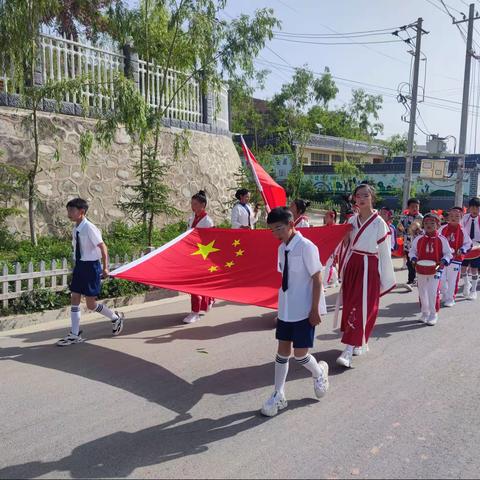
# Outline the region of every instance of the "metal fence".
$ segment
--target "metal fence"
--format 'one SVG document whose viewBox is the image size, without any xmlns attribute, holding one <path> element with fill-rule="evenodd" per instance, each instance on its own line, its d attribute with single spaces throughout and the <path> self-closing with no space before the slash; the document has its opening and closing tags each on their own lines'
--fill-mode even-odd
<svg viewBox="0 0 480 480">
<path fill-rule="evenodd" d="M 64 258 L 60 261 L 52 260 L 48 268 L 45 262 L 41 261 L 39 265 L 39 269 L 36 271 L 32 262 L 28 264 L 26 271 L 22 271 L 22 267 L 20 263 L 14 263 L 14 269 L 15 273 L 9 273 L 8 266 L 4 264 L 0 271 L 0 298 L 3 308 L 8 308 L 10 301 L 20 297 L 24 294 L 39 289 L 48 289 L 55 292 L 68 290 L 68 275 L 72 273 L 72 269 L 69 265 L 68 260 Z M 140 257 L 140 255 L 134 256 L 130 259 L 127 255 L 122 259 L 117 255 L 110 264 L 110 269 L 114 269 L 133 260 Z"/>
<path fill-rule="evenodd" d="M 113 47 L 109 50 L 96 47 L 62 37 L 41 33 L 39 37 L 39 62 L 36 83 L 45 83 L 50 80 L 57 81 L 76 78 L 82 75 L 89 75 L 93 84 L 102 85 L 101 91 L 86 84 L 82 92 L 83 99 L 78 98 L 75 94 L 66 94 L 63 101 L 77 104 L 84 100 L 91 106 L 106 111 L 114 109 L 114 81 L 116 73 L 125 72 L 127 65 L 140 92 L 150 106 L 164 110 L 166 118 L 199 123 L 208 123 L 225 130 L 229 128 L 228 99 L 228 91 L 223 87 L 220 92 L 203 92 L 200 84 L 195 78 L 188 79 L 186 73 L 171 69 L 167 70 L 164 93 L 161 93 L 163 82 L 163 67 L 141 60 L 136 54 L 128 60 L 123 51 L 116 51 Z M 12 74 L 0 66 L 0 92 L 13 93 Z M 204 112 L 204 95 L 208 96 L 211 105 L 208 112 Z"/>
</svg>

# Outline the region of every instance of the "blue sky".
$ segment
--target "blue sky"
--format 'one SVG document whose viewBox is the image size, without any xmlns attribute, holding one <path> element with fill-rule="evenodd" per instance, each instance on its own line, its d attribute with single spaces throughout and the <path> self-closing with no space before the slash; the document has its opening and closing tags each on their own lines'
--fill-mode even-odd
<svg viewBox="0 0 480 480">
<path fill-rule="evenodd" d="M 459 32 L 443 9 L 440 0 L 265 0 L 229 0 L 226 11 L 228 16 L 236 16 L 241 13 L 251 14 L 257 8 L 272 7 L 282 23 L 282 31 L 306 34 L 341 33 L 392 28 L 411 23 L 421 16 L 424 21 L 424 28 L 430 33 L 422 38 L 422 50 L 427 58 L 425 93 L 429 98 L 419 105 L 420 114 L 419 125 L 426 133 L 437 133 L 443 136 L 452 135 L 458 138 L 460 125 L 460 105 L 452 102 L 461 102 L 465 56 L 465 43 Z M 267 80 L 265 90 L 257 92 L 258 97 L 269 98 L 292 76 L 290 68 L 308 64 L 313 71 L 322 73 L 327 65 L 333 75 L 345 79 L 337 82 L 340 91 L 337 99 L 332 105 L 342 105 L 350 99 L 351 89 L 363 85 L 350 83 L 347 79 L 370 84 L 362 86 L 371 93 L 386 93 L 380 119 L 386 128 L 383 137 L 408 131 L 408 125 L 400 120 L 405 108 L 396 101 L 396 91 L 400 82 L 409 82 L 411 57 L 407 52 L 409 46 L 402 42 L 364 46 L 356 45 L 316 45 L 291 43 L 274 39 L 262 53 L 258 62 L 259 68 L 268 68 L 272 71 Z M 475 140 L 477 117 L 470 118 L 467 141 L 467 152 L 480 151 L 480 133 Z M 452 14 L 460 19 L 460 11 L 468 13 L 467 1 L 462 0 L 445 0 Z M 480 80 L 479 61 L 472 61 L 472 78 L 475 78 L 472 98 L 477 105 Z M 390 34 L 385 36 L 361 38 L 353 41 L 395 39 Z M 418 129 L 415 137 L 418 144 L 425 144 L 425 135 Z M 474 39 L 480 43 L 480 19 L 476 24 Z M 422 62 L 422 85 L 426 63 Z M 270 66 L 265 62 L 273 62 L 278 65 Z M 327 40 L 313 39 L 322 42 Z"/>
</svg>

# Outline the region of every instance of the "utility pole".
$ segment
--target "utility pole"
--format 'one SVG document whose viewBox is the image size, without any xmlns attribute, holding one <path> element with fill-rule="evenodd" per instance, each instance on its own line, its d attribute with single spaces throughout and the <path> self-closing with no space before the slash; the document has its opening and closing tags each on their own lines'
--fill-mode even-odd
<svg viewBox="0 0 480 480">
<path fill-rule="evenodd" d="M 416 33 L 414 65 L 412 87 L 412 91 L 408 137 L 406 165 L 405 175 L 403 185 L 403 195 L 402 208 L 405 209 L 410 196 L 412 180 L 412 173 L 414 150 L 414 140 L 416 121 L 417 108 L 418 92 L 419 72 L 421 52 L 421 41 L 422 33 L 427 33 L 422 28 L 423 18 L 418 18 L 417 22 L 411 26 L 416 26 Z"/>
<path fill-rule="evenodd" d="M 464 79 L 462 107 L 460 132 L 459 139 L 459 154 L 457 166 L 457 171 L 455 189 L 455 205 L 459 206 L 463 206 L 463 180 L 465 168 L 465 157 L 467 133 L 468 121 L 469 95 L 470 85 L 471 63 L 472 57 L 474 53 L 472 46 L 473 38 L 474 21 L 479 18 L 475 16 L 475 4 L 471 3 L 469 7 L 469 14 L 468 19 L 457 21 L 453 20 L 453 24 L 458 24 L 468 22 L 468 26 L 466 50 L 465 62 Z"/>
</svg>

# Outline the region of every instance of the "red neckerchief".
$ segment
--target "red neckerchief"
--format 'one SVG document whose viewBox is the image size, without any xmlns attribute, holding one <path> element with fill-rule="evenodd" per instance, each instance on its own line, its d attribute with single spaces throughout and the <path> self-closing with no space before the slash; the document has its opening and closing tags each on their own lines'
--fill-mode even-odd
<svg viewBox="0 0 480 480">
<path fill-rule="evenodd" d="M 199 215 L 195 215 L 191 228 L 195 228 L 202 219 L 207 216 L 207 213 L 204 209 Z"/>
<path fill-rule="evenodd" d="M 295 219 L 294 226 L 296 226 L 303 220 L 307 221 L 307 222 L 309 221 L 307 216 L 303 215 L 302 215 L 298 217 L 296 221 Z"/>
<path fill-rule="evenodd" d="M 442 257 L 443 249 L 439 247 L 439 243 L 441 247 L 441 239 L 439 238 L 438 231 L 435 231 L 434 235 L 428 236 L 430 235 L 425 234 L 419 239 L 418 244 L 418 260 L 434 260 L 437 264 L 440 263 Z"/>
</svg>

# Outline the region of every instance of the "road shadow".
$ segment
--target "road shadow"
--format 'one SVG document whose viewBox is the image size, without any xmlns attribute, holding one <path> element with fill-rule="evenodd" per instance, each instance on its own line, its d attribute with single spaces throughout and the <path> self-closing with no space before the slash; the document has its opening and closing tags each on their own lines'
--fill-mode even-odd
<svg viewBox="0 0 480 480">
<path fill-rule="evenodd" d="M 193 325 L 183 325 L 172 331 L 161 335 L 145 338 L 147 344 L 158 344 L 169 343 L 178 340 L 209 340 L 221 338 L 245 332 L 256 332 L 260 331 L 271 330 L 276 327 L 276 312 L 269 312 L 264 314 L 243 318 L 242 319 L 215 325 L 208 325 L 208 316 L 200 320 L 201 324 L 196 323 Z"/>
<path fill-rule="evenodd" d="M 389 318 L 410 318 L 415 317 L 420 315 L 420 305 L 418 300 L 412 302 L 406 302 L 392 303 L 384 307 L 379 309 L 378 317 L 383 318 L 381 317 Z"/>
<path fill-rule="evenodd" d="M 206 452 L 213 443 L 233 437 L 243 432 L 259 426 L 270 420 L 260 415 L 258 410 L 232 414 L 218 419 L 204 418 L 185 423 L 177 424 L 186 420 L 189 416 L 180 416 L 168 422 L 131 433 L 120 431 L 94 440 L 74 448 L 70 455 L 57 461 L 47 462 L 36 461 L 6 467 L 0 470 L 0 478 L 30 478 L 49 475 L 55 472 L 68 472 L 72 478 L 117 478 L 129 476 L 137 468 L 160 464 L 165 462 Z M 288 416 L 288 412 L 318 402 L 311 399 L 291 400 L 286 409 L 278 414 Z"/>
</svg>

